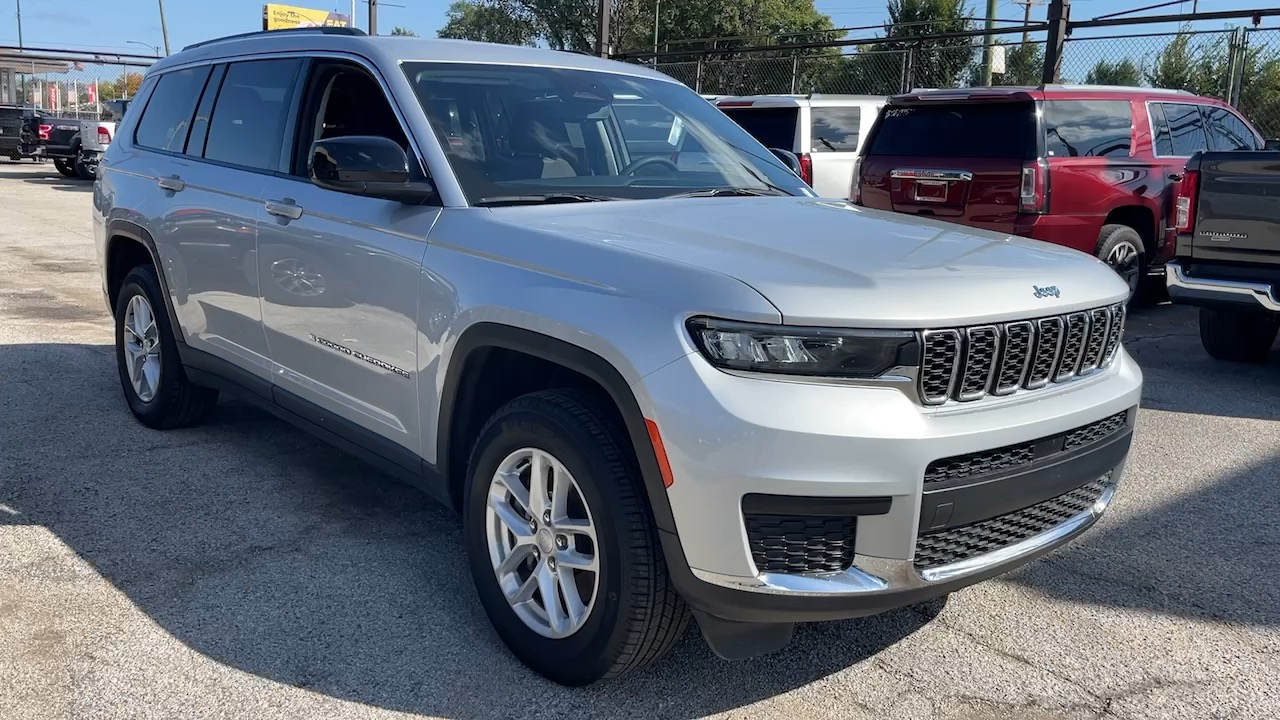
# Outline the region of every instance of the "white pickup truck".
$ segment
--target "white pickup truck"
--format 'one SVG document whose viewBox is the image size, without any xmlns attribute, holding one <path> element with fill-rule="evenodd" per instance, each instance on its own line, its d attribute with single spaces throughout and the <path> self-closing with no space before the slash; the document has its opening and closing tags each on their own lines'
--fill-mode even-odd
<svg viewBox="0 0 1280 720">
<path fill-rule="evenodd" d="M 89 178 L 95 177 L 98 163 L 115 135 L 117 124 L 122 120 L 130 102 L 129 100 L 114 100 L 104 103 L 105 111 L 100 121 L 82 121 L 80 128 L 80 151 L 76 170 Z"/>
</svg>

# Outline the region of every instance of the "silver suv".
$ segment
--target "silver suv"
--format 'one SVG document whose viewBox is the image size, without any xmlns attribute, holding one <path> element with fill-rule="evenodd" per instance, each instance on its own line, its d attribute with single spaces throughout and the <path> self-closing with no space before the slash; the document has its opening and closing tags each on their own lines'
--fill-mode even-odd
<svg viewBox="0 0 1280 720">
<path fill-rule="evenodd" d="M 797 622 L 861 616 L 926 601 L 1022 564 L 1078 536 L 1108 507 L 1128 456 L 1143 376 L 1120 343 L 1127 286 L 1100 261 L 1070 249 L 816 198 L 787 165 L 692 90 L 641 66 L 522 47 L 391 37 L 327 28 L 252 34 L 203 43 L 154 64 L 102 162 L 92 210 L 104 290 L 115 319 L 119 373 L 127 404 L 140 422 L 157 430 L 192 425 L 208 416 L 220 391 L 233 392 L 411 482 L 459 512 L 478 597 L 505 644 L 527 665 L 560 683 L 580 685 L 623 674 L 662 657 L 694 617 L 711 648 L 730 659 L 781 649 Z M 628 105 L 628 117 L 669 117 L 667 132 L 630 137 L 614 106 Z"/>
</svg>

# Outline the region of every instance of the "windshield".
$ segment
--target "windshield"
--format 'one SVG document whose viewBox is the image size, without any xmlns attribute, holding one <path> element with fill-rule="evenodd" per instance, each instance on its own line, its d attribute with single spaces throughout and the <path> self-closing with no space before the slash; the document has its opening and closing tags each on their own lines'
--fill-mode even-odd
<svg viewBox="0 0 1280 720">
<path fill-rule="evenodd" d="M 664 80 L 593 71 L 511 65 L 410 62 L 403 65 L 469 203 L 478 204 L 496 199 L 548 196 L 599 199 L 641 199 L 683 195 L 699 190 L 738 189 L 760 194 L 814 195 L 782 162 L 711 104 L 683 85 Z"/>
</svg>

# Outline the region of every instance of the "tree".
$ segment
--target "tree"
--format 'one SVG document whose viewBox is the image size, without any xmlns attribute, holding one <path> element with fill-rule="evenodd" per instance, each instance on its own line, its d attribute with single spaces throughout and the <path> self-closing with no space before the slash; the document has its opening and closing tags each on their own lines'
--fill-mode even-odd
<svg viewBox="0 0 1280 720">
<path fill-rule="evenodd" d="M 1086 76 L 1085 83 L 1095 85 L 1141 86 L 1142 82 L 1142 70 L 1131 60 L 1127 58 L 1114 62 L 1103 60 L 1098 61 Z"/>
<path fill-rule="evenodd" d="M 122 76 L 110 81 L 99 82 L 99 91 L 104 99 L 118 99 L 126 96 L 132 98 L 136 95 L 143 78 L 142 72 L 126 72 Z"/>
<path fill-rule="evenodd" d="M 955 37 L 938 40 L 914 40 L 918 37 L 957 32 L 971 29 L 972 17 L 965 0 L 888 0 L 887 7 L 889 22 L 885 24 L 886 40 L 873 46 L 875 50 L 911 51 L 911 70 L 910 84 L 914 87 L 956 87 L 973 60 L 975 48 L 973 37 Z"/>
<path fill-rule="evenodd" d="M 417 33 L 407 28 L 400 26 L 395 26 L 390 34 L 393 36 L 399 36 L 418 37 Z"/>
<path fill-rule="evenodd" d="M 459 0 L 451 4 L 446 14 L 446 23 L 438 32 L 438 37 L 461 39 L 506 44 L 532 46 L 542 34 L 536 22 L 522 13 L 517 13 L 502 5 L 465 0 Z"/>
</svg>

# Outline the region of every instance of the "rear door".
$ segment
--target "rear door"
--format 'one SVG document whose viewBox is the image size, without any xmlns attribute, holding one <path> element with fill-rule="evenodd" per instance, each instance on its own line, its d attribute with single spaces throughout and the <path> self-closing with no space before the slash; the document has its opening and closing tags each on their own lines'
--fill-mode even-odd
<svg viewBox="0 0 1280 720">
<path fill-rule="evenodd" d="M 884 108 L 863 152 L 861 199 L 864 206 L 933 217 L 1004 232 L 1013 232 L 1018 210 L 1023 162 L 1038 156 L 1037 125 L 1034 101 L 1027 98 L 985 101 L 918 101 Z"/>
<path fill-rule="evenodd" d="M 11 156 L 16 160 L 21 142 L 21 133 L 23 126 L 24 109 L 19 107 L 0 107 L 0 155 Z"/>
<path fill-rule="evenodd" d="M 717 107 L 767 148 L 786 150 L 795 153 L 808 152 L 799 146 L 799 124 L 801 115 L 799 106 L 773 106 L 753 104 L 749 101 L 729 101 L 719 101 Z"/>
<path fill-rule="evenodd" d="M 814 189 L 822 197 L 842 198 L 847 197 L 864 125 L 868 114 L 874 115 L 874 110 L 854 105 L 840 107 L 832 106 L 815 106 L 811 108 L 810 147 Z"/>
</svg>

